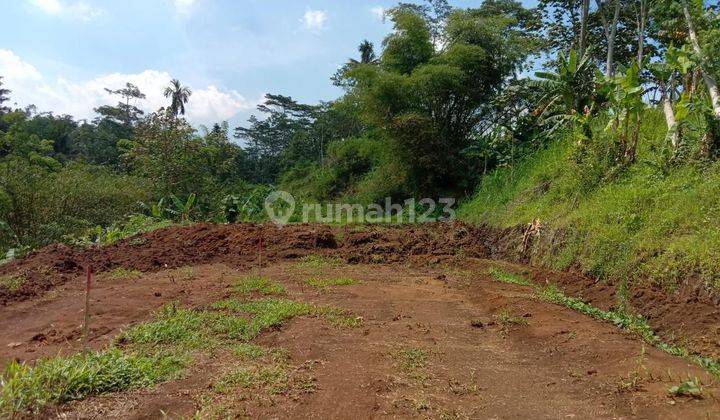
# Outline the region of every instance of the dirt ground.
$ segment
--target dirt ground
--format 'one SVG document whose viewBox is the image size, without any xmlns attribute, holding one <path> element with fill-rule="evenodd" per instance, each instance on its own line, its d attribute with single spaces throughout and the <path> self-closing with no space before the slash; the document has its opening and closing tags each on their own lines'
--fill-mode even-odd
<svg viewBox="0 0 720 420">
<path fill-rule="evenodd" d="M 361 325 L 344 329 L 312 317 L 298 317 L 252 341 L 257 345 L 286 351 L 293 377 L 302 378 L 302 386 L 278 393 L 261 388 L 241 388 L 219 393 L 215 387 L 223 376 L 244 363 L 228 353 L 200 352 L 182 378 L 145 389 L 88 398 L 45 411 L 46 418 L 186 418 L 190 417 L 309 418 L 711 418 L 720 417 L 720 391 L 716 378 L 687 361 L 648 346 L 633 334 L 538 298 L 530 287 L 497 282 L 487 270 L 491 267 L 523 274 L 540 282 L 566 284 L 571 276 L 488 259 L 499 251 L 475 232 L 460 237 L 458 231 L 408 231 L 393 237 L 382 231 L 331 230 L 324 227 L 298 227 L 278 231 L 268 226 L 217 227 L 203 226 L 155 233 L 105 249 L 86 251 L 55 247 L 3 268 L 7 272 L 31 273 L 19 293 L 8 294 L 0 311 L 0 365 L 80 351 L 84 300 L 82 265 L 91 261 L 99 270 L 91 300 L 92 314 L 91 347 L 103 348 L 126 327 L 151 319 L 153 312 L 171 301 L 188 308 L 202 308 L 232 295 L 231 286 L 241 277 L 256 272 L 258 257 L 263 258 L 262 274 L 287 287 L 289 299 L 339 307 L 352 312 Z M 672 397 L 667 389 L 691 378 L 699 378 L 703 385 L 703 398 Z M 339 262 L 310 268 L 299 262 L 306 255 L 339 255 Z M 305 283 L 309 278 L 341 278 L 353 279 L 355 284 L 314 288 Z M 142 271 L 115 279 L 109 271 L 119 266 Z M 265 248 L 258 256 L 256 230 L 264 228 Z M 593 295 L 599 307 L 612 293 Z M 41 282 L 39 272 L 51 273 Z"/>
</svg>

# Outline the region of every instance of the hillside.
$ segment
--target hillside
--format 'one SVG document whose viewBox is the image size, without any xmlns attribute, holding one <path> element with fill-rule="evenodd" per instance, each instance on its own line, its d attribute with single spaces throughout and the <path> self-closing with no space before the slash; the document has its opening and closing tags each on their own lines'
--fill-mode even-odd
<svg viewBox="0 0 720 420">
<path fill-rule="evenodd" d="M 573 144 L 568 137 L 559 138 L 514 167 L 499 169 L 484 179 L 475 197 L 461 208 L 460 217 L 467 221 L 505 227 L 523 224 L 540 219 L 542 234 L 532 253 L 534 262 L 559 270 L 574 268 L 600 279 L 632 284 L 638 281 L 650 281 L 661 285 L 669 291 L 685 285 L 716 291 L 720 286 L 720 261 L 715 257 L 720 241 L 720 227 L 717 222 L 720 212 L 720 164 L 700 162 L 678 165 L 661 161 L 658 156 L 665 141 L 665 133 L 659 113 L 648 111 L 648 120 L 642 132 L 637 163 L 622 172 L 604 176 L 602 167 L 587 165 L 578 168 L 572 162 Z"/>
</svg>

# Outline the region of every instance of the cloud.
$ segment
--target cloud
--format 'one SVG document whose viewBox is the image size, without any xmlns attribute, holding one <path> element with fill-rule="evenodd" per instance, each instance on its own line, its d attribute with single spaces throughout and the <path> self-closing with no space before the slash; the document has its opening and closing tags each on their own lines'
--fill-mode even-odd
<svg viewBox="0 0 720 420">
<path fill-rule="evenodd" d="M 57 16 L 70 18 L 85 21 L 90 21 L 100 16 L 103 12 L 99 9 L 92 6 L 83 1 L 77 1 L 70 3 L 64 3 L 59 0 L 28 0 L 30 4 L 47 14 Z"/>
<path fill-rule="evenodd" d="M 117 89 L 129 82 L 135 84 L 148 97 L 135 105 L 147 112 L 151 112 L 167 105 L 168 101 L 162 93 L 172 78 L 168 72 L 149 69 L 136 73 L 114 73 L 101 75 L 85 81 L 70 81 L 64 78 L 59 78 L 55 81 L 49 81 L 31 64 L 24 61 L 11 50 L 0 50 L 0 75 L 4 75 L 4 87 L 13 91 L 10 95 L 12 101 L 17 102 L 19 106 L 36 105 L 39 111 L 52 111 L 57 114 L 69 114 L 81 119 L 91 119 L 95 117 L 94 109 L 103 105 L 115 105 L 119 98 L 110 94 L 105 89 Z M 203 86 L 190 86 L 193 92 L 187 107 L 187 118 L 194 124 L 209 124 L 230 119 L 255 108 L 262 98 L 255 100 L 249 100 L 235 90 L 223 90 L 213 85 Z"/>
<path fill-rule="evenodd" d="M 313 31 L 319 31 L 323 29 L 328 19 L 327 12 L 322 10 L 312 10 L 308 9 L 301 20 L 306 29 Z"/>
<path fill-rule="evenodd" d="M 178 13 L 182 15 L 189 15 L 196 0 L 174 0 L 174 5 L 177 12 Z"/>
<path fill-rule="evenodd" d="M 44 12 L 50 14 L 59 14 L 62 10 L 62 6 L 59 0 L 30 0 L 30 3 Z"/>
<path fill-rule="evenodd" d="M 379 20 L 384 20 L 386 15 L 387 9 L 384 8 L 380 6 L 370 8 L 370 12 Z"/>
</svg>

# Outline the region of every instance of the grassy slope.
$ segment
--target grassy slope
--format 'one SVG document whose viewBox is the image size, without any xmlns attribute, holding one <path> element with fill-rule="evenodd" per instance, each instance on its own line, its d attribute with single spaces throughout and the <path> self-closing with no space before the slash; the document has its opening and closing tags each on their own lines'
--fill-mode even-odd
<svg viewBox="0 0 720 420">
<path fill-rule="evenodd" d="M 577 263 L 586 273 L 602 278 L 622 281 L 648 277 L 673 289 L 688 278 L 697 278 L 709 286 L 720 287 L 720 261 L 715 250 L 720 249 L 720 163 L 677 166 L 663 170 L 657 164 L 665 139 L 664 121 L 658 112 L 648 111 L 641 134 L 638 163 L 612 179 L 588 184 L 582 181 L 592 169 L 573 165 L 571 158 L 575 145 L 568 139 L 562 138 L 512 168 L 502 168 L 487 177 L 472 200 L 461 207 L 459 214 L 462 219 L 476 223 L 483 222 L 502 227 L 528 223 L 535 217 L 541 220 L 545 232 L 562 232 L 563 239 L 554 246 L 540 249 L 536 261 L 555 269 L 564 269 Z M 601 133 L 605 123 L 598 121 L 593 132 Z M 697 148 L 697 142 L 689 135 L 688 148 Z"/>
</svg>

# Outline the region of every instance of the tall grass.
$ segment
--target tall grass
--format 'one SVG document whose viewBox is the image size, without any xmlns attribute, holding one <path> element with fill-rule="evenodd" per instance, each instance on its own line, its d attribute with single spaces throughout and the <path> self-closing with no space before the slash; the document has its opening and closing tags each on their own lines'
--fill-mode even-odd
<svg viewBox="0 0 720 420">
<path fill-rule="evenodd" d="M 720 287 L 720 260 L 714 257 L 714 251 L 720 247 L 720 188 L 720 162 L 702 162 L 692 156 L 697 149 L 697 134 L 689 132 L 683 157 L 676 163 L 668 163 L 664 121 L 658 111 L 650 110 L 645 113 L 641 132 L 637 163 L 624 170 L 605 166 L 601 159 L 576 163 L 576 145 L 566 136 L 562 136 L 546 148 L 534 154 L 512 168 L 502 168 L 489 175 L 482 183 L 474 199 L 461 207 L 459 217 L 472 222 L 484 222 L 503 227 L 527 223 L 536 217 L 541 220 L 545 232 L 562 232 L 563 240 L 549 248 L 540 249 L 536 261 L 556 269 L 562 269 L 578 264 L 586 273 L 600 278 L 622 280 L 652 279 L 672 289 L 688 278 L 694 277 L 709 285 Z M 598 142 L 597 149 L 608 148 L 614 139 L 603 131 L 605 121 L 598 121 L 593 128 Z"/>
</svg>

